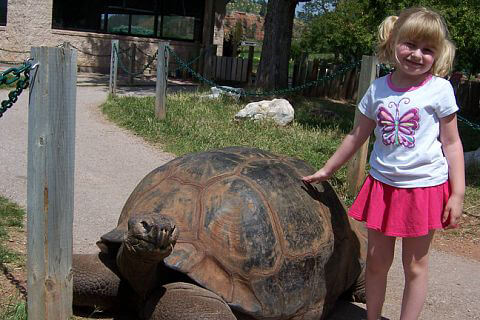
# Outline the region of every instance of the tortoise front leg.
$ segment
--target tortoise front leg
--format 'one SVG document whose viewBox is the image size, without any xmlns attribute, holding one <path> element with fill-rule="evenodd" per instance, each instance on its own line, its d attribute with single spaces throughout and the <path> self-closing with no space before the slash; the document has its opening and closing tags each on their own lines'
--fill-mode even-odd
<svg viewBox="0 0 480 320">
<path fill-rule="evenodd" d="M 120 294 L 123 289 L 120 279 L 116 273 L 115 259 L 104 254 L 74 254 L 72 263 L 73 275 L 73 305 L 81 307 L 89 307 L 101 310 L 107 310 L 121 305 L 120 300 Z"/>
<path fill-rule="evenodd" d="M 228 306 L 221 297 L 208 290 L 192 284 L 180 282 L 176 282 L 167 284 L 157 289 L 146 302 L 143 312 L 143 319 L 154 320 L 236 320 L 236 318 Z"/>
</svg>

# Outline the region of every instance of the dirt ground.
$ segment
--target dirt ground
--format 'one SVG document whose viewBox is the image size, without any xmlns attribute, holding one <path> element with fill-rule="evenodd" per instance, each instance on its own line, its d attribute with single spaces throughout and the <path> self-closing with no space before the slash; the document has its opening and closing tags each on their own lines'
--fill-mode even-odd
<svg viewBox="0 0 480 320">
<path fill-rule="evenodd" d="M 478 235 L 480 235 L 480 219 L 475 217 L 464 216 L 462 222 L 464 230 L 462 232 L 446 231 L 437 232 L 433 244 L 433 248 L 462 257 L 480 262 L 480 243 Z M 2 270 L 0 277 L 0 306 L 5 306 L 16 303 L 22 299 L 26 299 L 26 269 L 24 265 L 12 264 L 8 264 L 0 266 Z M 9 231 L 9 239 L 7 243 L 8 248 L 23 255 L 26 260 L 26 233 L 13 229 Z M 361 319 L 360 317 L 364 316 L 364 310 L 360 307 L 356 307 L 352 304 L 340 302 L 337 305 L 337 309 L 344 308 L 351 308 L 350 314 L 356 313 L 360 316 L 351 319 Z M 96 313 L 94 318 L 88 317 L 88 311 L 80 315 L 77 310 L 75 319 L 96 319 L 100 318 L 106 320 L 119 318 L 114 318 L 109 314 Z M 339 320 L 348 319 L 343 316 L 334 314 L 332 320 Z M 480 315 L 477 316 L 470 319 L 480 319 Z M 474 231 L 479 233 L 473 234 Z M 440 317 L 437 319 L 444 319 Z"/>
</svg>

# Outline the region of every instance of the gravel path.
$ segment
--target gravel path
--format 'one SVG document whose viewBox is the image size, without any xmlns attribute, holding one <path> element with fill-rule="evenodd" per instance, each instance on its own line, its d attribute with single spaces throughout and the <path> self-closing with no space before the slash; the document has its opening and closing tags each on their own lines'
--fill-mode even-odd
<svg viewBox="0 0 480 320">
<path fill-rule="evenodd" d="M 107 88 L 103 86 L 79 86 L 77 93 L 76 159 L 75 168 L 75 208 L 73 244 L 75 253 L 89 253 L 97 250 L 94 244 L 101 235 L 115 226 L 121 209 L 128 196 L 142 177 L 154 168 L 172 159 L 173 155 L 165 152 L 146 143 L 140 138 L 107 122 L 97 107 L 107 98 Z M 433 320 L 454 319 L 480 319 L 480 263 L 438 251 L 432 251 L 429 295 L 421 319 Z M 24 92 L 12 109 L 8 110 L 0 120 L 0 194 L 7 197 L 23 206 L 26 206 L 27 140 L 27 115 L 28 93 Z M 398 319 L 403 285 L 403 277 L 400 258 L 400 249 L 397 244 L 397 254 L 390 274 L 384 311 L 385 319 Z M 364 305 L 360 304 L 338 303 L 333 319 L 361 319 L 365 317 Z M 153 87 L 150 91 L 143 88 L 142 94 L 153 94 Z M 7 91 L 0 91 L 1 97 L 6 97 Z"/>
</svg>

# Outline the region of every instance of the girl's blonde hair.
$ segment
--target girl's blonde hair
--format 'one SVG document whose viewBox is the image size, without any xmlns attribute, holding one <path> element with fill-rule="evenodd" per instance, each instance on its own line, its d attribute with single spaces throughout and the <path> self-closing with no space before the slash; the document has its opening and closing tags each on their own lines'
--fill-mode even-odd
<svg viewBox="0 0 480 320">
<path fill-rule="evenodd" d="M 455 47 L 449 37 L 448 29 L 444 20 L 439 14 L 431 10 L 421 7 L 417 8 L 411 8 L 403 10 L 399 16 L 389 16 L 381 23 L 378 29 L 378 40 L 377 55 L 381 63 L 396 64 L 397 60 L 395 52 L 395 47 L 398 42 L 408 40 L 425 41 L 435 48 L 435 60 L 430 71 L 433 75 L 444 77 L 449 73 L 452 67 L 455 54 Z"/>
</svg>

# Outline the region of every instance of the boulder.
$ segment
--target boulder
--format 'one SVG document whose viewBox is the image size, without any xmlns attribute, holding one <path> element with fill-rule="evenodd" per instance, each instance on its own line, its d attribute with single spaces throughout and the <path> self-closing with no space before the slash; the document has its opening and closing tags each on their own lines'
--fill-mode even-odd
<svg viewBox="0 0 480 320">
<path fill-rule="evenodd" d="M 478 169 L 480 169 L 480 148 L 476 149 L 478 150 L 467 152 L 465 152 L 464 155 L 465 166 L 466 170 L 473 169 L 473 170 Z"/>
<path fill-rule="evenodd" d="M 294 117 L 294 110 L 292 106 L 287 99 L 275 99 L 270 101 L 268 100 L 264 100 L 247 104 L 246 106 L 235 115 L 235 119 L 239 120 L 242 119 L 247 119 L 258 120 L 269 119 L 282 126 L 284 126 L 293 121 Z"/>
</svg>

